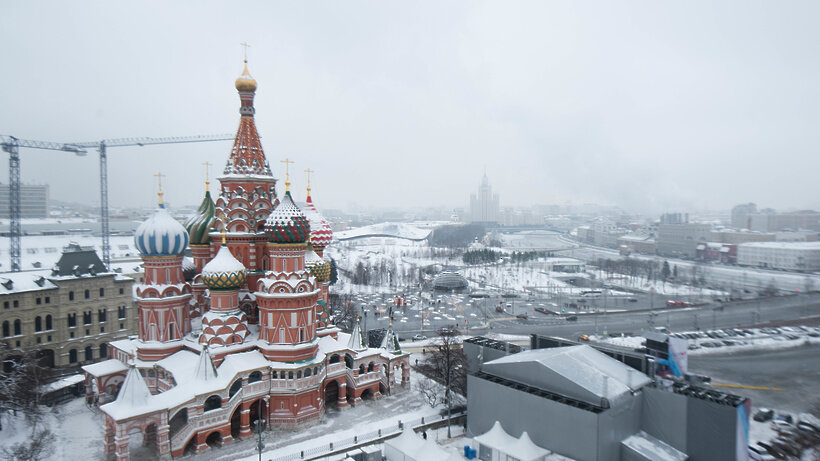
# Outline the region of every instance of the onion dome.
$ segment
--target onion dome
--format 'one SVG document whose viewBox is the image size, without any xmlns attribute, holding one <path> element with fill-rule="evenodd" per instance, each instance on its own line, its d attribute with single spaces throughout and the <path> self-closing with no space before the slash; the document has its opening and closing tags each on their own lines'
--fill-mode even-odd
<svg viewBox="0 0 820 461">
<path fill-rule="evenodd" d="M 307 241 L 309 236 L 310 230 L 308 221 L 304 214 L 294 203 L 289 191 L 286 191 L 279 205 L 275 207 L 267 219 L 265 224 L 264 229 L 271 242 L 280 244 L 297 243 L 303 243 Z"/>
<path fill-rule="evenodd" d="M 209 235 L 215 220 L 215 207 L 209 191 L 206 191 L 204 199 L 194 215 L 189 218 L 185 223 L 185 227 L 189 235 L 191 245 L 204 245 L 208 244 L 210 240 Z"/>
<path fill-rule="evenodd" d="M 255 92 L 257 85 L 256 80 L 251 77 L 248 71 L 247 64 L 247 59 L 244 62 L 244 69 L 241 75 L 237 78 L 235 82 L 235 86 L 238 91 L 245 92 Z"/>
<path fill-rule="evenodd" d="M 170 215 L 160 203 L 160 208 L 138 227 L 135 233 L 135 245 L 142 256 L 173 256 L 183 254 L 189 242 L 189 237 L 185 228 Z"/>
<path fill-rule="evenodd" d="M 226 245 L 220 247 L 216 256 L 202 268 L 202 281 L 212 290 L 231 290 L 240 288 L 245 283 L 246 277 L 246 269 L 243 264 L 236 259 L 231 253 Z"/>
<path fill-rule="evenodd" d="M 329 279 L 331 268 L 329 263 L 317 255 L 312 249 L 308 249 L 305 254 L 305 266 L 314 277 L 321 282 L 325 282 Z"/>
<path fill-rule="evenodd" d="M 310 241 L 313 246 L 323 248 L 329 245 L 332 241 L 333 235 L 332 230 L 329 224 L 325 219 L 318 211 L 314 205 L 309 191 L 304 209 L 304 214 L 308 219 L 310 227 Z"/>
</svg>

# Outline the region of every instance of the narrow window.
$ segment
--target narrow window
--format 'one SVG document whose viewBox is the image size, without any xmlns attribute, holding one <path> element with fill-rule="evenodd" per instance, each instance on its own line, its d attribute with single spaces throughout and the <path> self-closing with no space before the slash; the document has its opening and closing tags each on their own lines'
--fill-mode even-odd
<svg viewBox="0 0 820 461">
<path fill-rule="evenodd" d="M 19 319 L 15 319 L 17 320 L 14 320 L 14 335 L 16 336 L 21 335 L 21 322 Z"/>
<path fill-rule="evenodd" d="M 86 289 L 84 292 L 84 295 L 85 299 L 89 299 L 90 297 L 90 290 Z"/>
<path fill-rule="evenodd" d="M 46 330 L 52 330 L 53 328 L 52 316 L 51 315 L 47 315 L 45 320 L 46 326 Z"/>
<path fill-rule="evenodd" d="M 35 331 L 38 331 L 36 332 L 42 331 L 42 320 L 40 316 L 37 316 L 35 319 Z"/>
<path fill-rule="evenodd" d="M 4 321 L 2 325 L 2 333 L 3 337 L 7 337 L 10 336 L 10 325 L 8 321 Z"/>
<path fill-rule="evenodd" d="M 87 346 L 85 349 L 85 361 L 92 361 L 93 359 L 93 350 L 91 346 Z"/>
<path fill-rule="evenodd" d="M 72 301 L 74 300 L 74 293 L 75 292 L 71 291 L 69 293 L 69 300 Z"/>
<path fill-rule="evenodd" d="M 104 297 L 104 288 L 100 288 L 99 291 L 99 295 L 100 297 Z"/>
<path fill-rule="evenodd" d="M 69 362 L 72 363 L 76 363 L 77 361 L 77 350 L 75 349 L 71 349 L 69 352 Z"/>
</svg>

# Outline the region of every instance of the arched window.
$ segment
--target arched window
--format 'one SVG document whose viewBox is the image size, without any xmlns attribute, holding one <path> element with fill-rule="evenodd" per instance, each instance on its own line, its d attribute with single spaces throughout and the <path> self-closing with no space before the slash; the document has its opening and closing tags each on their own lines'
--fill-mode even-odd
<svg viewBox="0 0 820 461">
<path fill-rule="evenodd" d="M 229 398 L 233 397 L 241 388 L 242 386 L 242 382 L 241 378 L 235 381 L 232 385 L 229 391 Z"/>
<path fill-rule="evenodd" d="M 17 319 L 13 322 L 14 335 L 17 336 L 21 335 L 21 320 Z"/>
<path fill-rule="evenodd" d="M 99 354 L 100 358 L 107 358 L 107 344 L 105 343 L 99 345 Z"/>
<path fill-rule="evenodd" d="M 365 368 L 364 364 L 361 364 L 359 368 L 359 374 L 364 374 L 365 372 Z"/>
<path fill-rule="evenodd" d="M 38 315 L 35 319 L 35 331 L 40 332 L 38 331 L 42 331 L 42 318 L 39 316 Z"/>
<path fill-rule="evenodd" d="M 294 375 L 293 371 L 289 371 L 288 374 L 288 379 L 293 379 Z"/>
<path fill-rule="evenodd" d="M 349 369 L 353 369 L 354 367 L 354 362 L 352 356 L 349 354 L 345 354 L 345 358 L 344 356 L 346 367 Z"/>
<path fill-rule="evenodd" d="M 222 400 L 219 395 L 212 395 L 206 400 L 204 404 L 203 411 L 208 411 L 217 409 L 221 408 Z"/>
<path fill-rule="evenodd" d="M 331 364 L 338 363 L 340 360 L 340 358 L 338 354 L 333 354 L 330 359 L 329 362 Z"/>
<path fill-rule="evenodd" d="M 2 325 L 2 333 L 3 337 L 7 337 L 10 336 L 10 325 L 8 321 L 4 321 Z"/>
<path fill-rule="evenodd" d="M 312 370 L 310 368 L 306 368 L 304 376 L 306 377 L 310 377 L 312 373 Z"/>
<path fill-rule="evenodd" d="M 298 370 L 296 373 L 296 377 L 297 379 L 301 379 L 302 377 L 302 370 Z"/>
<path fill-rule="evenodd" d="M 75 349 L 71 349 L 69 352 L 69 362 L 72 363 L 76 363 L 77 361 L 77 350 Z"/>
<path fill-rule="evenodd" d="M 53 328 L 53 324 L 52 317 L 51 315 L 47 315 L 45 319 L 45 329 L 48 330 L 52 330 Z"/>
<path fill-rule="evenodd" d="M 278 379 L 277 375 L 277 371 L 273 370 L 271 375 L 271 379 Z"/>
<path fill-rule="evenodd" d="M 368 365 L 367 371 L 370 372 L 374 371 L 374 362 L 370 362 Z"/>
<path fill-rule="evenodd" d="M 262 377 L 262 375 L 261 371 L 254 371 L 249 375 L 248 380 L 248 384 L 256 382 L 261 381 Z"/>
<path fill-rule="evenodd" d="M 91 346 L 87 346 L 85 349 L 85 361 L 92 361 L 93 359 L 93 350 Z"/>
</svg>

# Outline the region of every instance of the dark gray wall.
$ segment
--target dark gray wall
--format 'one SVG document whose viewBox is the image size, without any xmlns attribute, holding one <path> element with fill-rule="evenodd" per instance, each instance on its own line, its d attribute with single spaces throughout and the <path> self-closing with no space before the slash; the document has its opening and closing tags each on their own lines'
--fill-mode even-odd
<svg viewBox="0 0 820 461">
<path fill-rule="evenodd" d="M 687 407 L 687 453 L 692 461 L 723 460 L 735 460 L 737 414 L 737 410 L 734 406 L 722 405 L 696 398 L 688 398 Z"/>
<path fill-rule="evenodd" d="M 688 397 L 659 389 L 647 387 L 642 390 L 644 399 L 643 406 L 641 428 L 648 434 L 667 443 L 678 450 L 687 453 L 687 401 Z"/>
<path fill-rule="evenodd" d="M 467 342 L 463 342 L 463 349 L 468 361 L 468 373 L 475 373 L 480 370 L 480 363 L 478 357 L 479 353 L 481 353 L 483 348 L 483 358 L 482 362 L 486 362 L 500 358 L 510 354 L 505 350 L 499 350 L 494 348 L 482 346 Z"/>
<path fill-rule="evenodd" d="M 622 439 L 636 432 L 640 424 L 640 397 L 621 403 L 612 413 L 602 417 L 606 412 L 598 414 L 580 409 L 469 375 L 468 380 L 468 406 L 467 427 L 469 436 L 480 435 L 489 430 L 497 420 L 506 431 L 517 438 L 525 429 L 535 444 L 558 453 L 582 461 L 615 461 L 619 459 L 619 444 Z M 599 443 L 599 432 L 603 435 Z"/>
</svg>

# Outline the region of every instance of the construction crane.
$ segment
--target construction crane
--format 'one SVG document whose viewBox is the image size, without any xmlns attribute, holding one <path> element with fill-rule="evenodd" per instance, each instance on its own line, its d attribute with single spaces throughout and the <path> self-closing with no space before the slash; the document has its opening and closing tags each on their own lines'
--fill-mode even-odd
<svg viewBox="0 0 820 461">
<path fill-rule="evenodd" d="M 4 151 L 9 153 L 9 191 L 10 245 L 10 255 L 11 271 L 16 272 L 21 270 L 21 208 L 20 185 L 20 167 L 19 148 L 23 147 L 70 152 L 80 156 L 86 155 L 87 151 L 77 146 L 73 146 L 68 144 L 20 139 L 13 136 L 0 135 L 0 145 Z"/>
<path fill-rule="evenodd" d="M 73 152 L 78 155 L 86 155 L 86 148 L 96 148 L 100 156 L 100 181 L 102 248 L 102 258 L 106 268 L 110 270 L 110 220 L 108 196 L 107 147 L 143 146 L 157 144 L 168 144 L 206 142 L 235 139 L 233 134 L 195 136 L 154 138 L 149 137 L 106 139 L 100 141 L 73 143 L 56 143 L 18 139 L 12 136 L 0 136 L 0 144 L 3 150 L 10 153 L 10 164 L 9 171 L 10 181 L 11 263 L 12 271 L 21 271 L 21 261 L 20 186 L 20 170 L 19 147 L 25 147 Z"/>
</svg>

